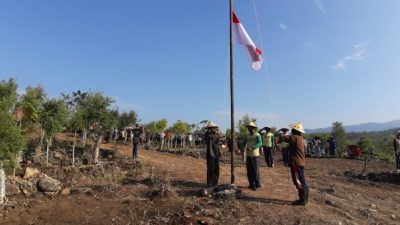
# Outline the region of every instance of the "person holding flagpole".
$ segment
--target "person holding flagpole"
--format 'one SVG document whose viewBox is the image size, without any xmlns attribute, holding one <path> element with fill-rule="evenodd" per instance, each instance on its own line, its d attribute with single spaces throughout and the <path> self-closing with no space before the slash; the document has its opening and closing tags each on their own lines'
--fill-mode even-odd
<svg viewBox="0 0 400 225">
<path fill-rule="evenodd" d="M 220 138 L 220 133 L 216 124 L 212 122 L 209 122 L 206 128 L 205 138 L 207 151 L 206 155 L 207 165 L 207 185 L 212 186 L 218 185 L 219 175 L 219 170 L 220 150 L 219 146 Z"/>
</svg>

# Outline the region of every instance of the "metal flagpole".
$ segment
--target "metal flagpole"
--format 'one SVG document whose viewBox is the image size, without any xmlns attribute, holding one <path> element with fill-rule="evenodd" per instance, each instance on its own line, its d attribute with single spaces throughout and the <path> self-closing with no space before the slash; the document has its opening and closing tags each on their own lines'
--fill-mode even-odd
<svg viewBox="0 0 400 225">
<path fill-rule="evenodd" d="M 230 147 L 231 155 L 231 184 L 234 184 L 235 180 L 234 169 L 234 149 L 235 137 L 234 116 L 234 87 L 233 66 L 233 45 L 232 47 L 233 41 L 233 36 L 232 32 L 233 26 L 232 20 L 233 22 L 233 14 L 232 1 L 234 0 L 229 0 L 229 11 L 230 17 L 229 15 L 230 20 L 229 24 L 230 28 L 229 29 L 230 33 L 229 37 L 230 37 L 229 45 L 230 53 L 230 90 L 231 110 L 231 143 Z"/>
</svg>

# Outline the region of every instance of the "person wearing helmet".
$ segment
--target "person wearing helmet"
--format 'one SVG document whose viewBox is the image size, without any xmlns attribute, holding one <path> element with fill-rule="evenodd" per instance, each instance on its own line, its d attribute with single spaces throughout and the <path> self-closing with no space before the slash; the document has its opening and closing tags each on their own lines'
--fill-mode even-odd
<svg viewBox="0 0 400 225">
<path fill-rule="evenodd" d="M 400 173 L 400 131 L 398 131 L 393 143 L 395 154 L 396 168 L 398 173 Z"/>
<path fill-rule="evenodd" d="M 249 183 L 249 187 L 250 189 L 255 191 L 261 187 L 260 180 L 258 160 L 260 153 L 260 147 L 262 146 L 262 142 L 261 135 L 256 131 L 258 130 L 257 126 L 254 122 L 250 122 L 250 123 L 246 125 L 247 128 L 250 133 L 246 138 L 246 142 L 245 146 L 246 152 L 246 160 L 247 174 Z"/>
<path fill-rule="evenodd" d="M 219 145 L 220 137 L 220 133 L 216 124 L 212 122 L 210 122 L 206 127 L 205 139 L 206 143 L 207 153 L 206 152 L 207 168 L 207 185 L 212 186 L 218 185 L 219 175 L 219 166 L 220 152 Z"/>
<path fill-rule="evenodd" d="M 291 125 L 290 124 L 291 130 L 291 135 L 282 135 L 281 138 L 289 144 L 288 148 L 290 160 L 289 164 L 291 168 L 291 173 L 293 182 L 296 187 L 298 191 L 299 196 L 299 200 L 293 202 L 294 205 L 306 205 L 308 201 L 308 187 L 306 182 L 304 173 L 305 161 L 305 153 L 304 138 L 303 136 L 305 133 L 302 123 L 296 123 Z"/>
</svg>

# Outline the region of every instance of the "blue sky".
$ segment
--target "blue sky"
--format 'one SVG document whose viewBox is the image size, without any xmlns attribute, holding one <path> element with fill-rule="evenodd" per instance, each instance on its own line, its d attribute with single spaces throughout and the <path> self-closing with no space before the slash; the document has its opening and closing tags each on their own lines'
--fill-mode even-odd
<svg viewBox="0 0 400 225">
<path fill-rule="evenodd" d="M 213 0 L 191 1 L 176 0 L 132 1 L 114 0 L 24 1 L 0 0 L 0 79 L 17 78 L 21 91 L 29 85 L 43 85 L 50 96 L 54 97 L 80 89 L 84 91 L 100 91 L 116 99 L 119 110 L 136 110 L 143 122 L 166 118 L 172 123 L 178 119 L 193 123 L 206 119 L 216 121 L 223 129 L 229 126 L 228 13 L 228 0 Z M 236 119 L 246 114 L 257 118 L 260 126 L 271 125 L 281 127 L 297 121 L 302 121 L 306 129 L 330 126 L 333 121 L 340 121 L 347 125 L 369 122 L 382 122 L 400 118 L 399 90 L 400 74 L 400 0 L 339 0 L 335 1 L 319 0 L 236 0 L 235 7 L 239 18 L 256 44 L 263 50 L 264 65 L 262 70 L 257 73 L 251 70 L 242 46 L 234 45 L 235 91 Z"/>
</svg>

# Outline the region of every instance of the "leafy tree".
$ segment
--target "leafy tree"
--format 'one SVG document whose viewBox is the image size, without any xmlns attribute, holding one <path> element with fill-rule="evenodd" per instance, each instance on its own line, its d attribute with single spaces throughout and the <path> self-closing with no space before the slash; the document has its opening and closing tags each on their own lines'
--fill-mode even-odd
<svg viewBox="0 0 400 225">
<path fill-rule="evenodd" d="M 374 144 L 372 140 L 370 138 L 366 137 L 361 137 L 357 144 L 358 146 L 361 150 L 362 155 L 367 156 L 369 157 L 373 155 Z"/>
<path fill-rule="evenodd" d="M 65 127 L 67 116 L 67 108 L 64 100 L 58 99 L 50 99 L 43 104 L 43 109 L 41 112 L 40 117 L 42 128 L 43 128 L 46 140 L 46 161 L 48 166 L 49 151 L 49 147 L 55 134 L 63 130 Z"/>
<path fill-rule="evenodd" d="M 339 154 L 340 154 L 347 148 L 348 142 L 346 138 L 346 133 L 343 123 L 337 121 L 332 124 L 332 128 L 331 137 L 332 135 L 335 139 L 337 143 Z"/>
<path fill-rule="evenodd" d="M 92 125 L 94 129 L 95 147 L 94 145 L 93 157 L 94 163 L 98 163 L 100 144 L 102 140 L 104 131 L 110 129 L 114 125 L 116 120 L 115 116 L 110 109 L 111 105 L 115 102 L 112 98 L 105 96 L 99 92 L 91 92 L 77 105 L 76 116 L 80 117 L 75 119 L 78 121 L 84 121 L 87 127 L 90 125 Z"/>
<path fill-rule="evenodd" d="M 119 115 L 118 120 L 118 127 L 121 128 L 127 127 L 129 126 L 133 126 L 137 121 L 137 113 L 135 111 L 132 111 L 128 112 L 124 112 Z"/>
<path fill-rule="evenodd" d="M 176 133 L 185 134 L 189 133 L 190 129 L 190 125 L 187 123 L 180 120 L 177 120 L 172 126 L 170 129 L 171 132 Z"/>
<path fill-rule="evenodd" d="M 44 134 L 40 122 L 40 114 L 43 109 L 43 104 L 45 101 L 47 95 L 43 87 L 39 85 L 40 86 L 34 87 L 30 86 L 26 88 L 25 93 L 21 97 L 20 102 L 17 103 L 17 106 L 22 108 L 24 115 L 22 121 L 22 126 L 27 137 L 29 143 L 35 146 L 40 142 L 41 146 L 43 142 Z"/>
<path fill-rule="evenodd" d="M 6 167 L 15 167 L 17 162 L 18 155 L 26 146 L 26 140 L 22 133 L 20 128 L 15 120 L 12 115 L 13 108 L 16 102 L 17 98 L 17 85 L 14 79 L 10 79 L 7 81 L 3 79 L 0 83 L 0 144 L 0 161 L 3 161 Z"/>
<path fill-rule="evenodd" d="M 248 129 L 246 127 L 247 124 L 251 122 L 256 122 L 257 119 L 255 118 L 250 118 L 247 114 L 243 116 L 242 119 L 239 120 L 238 127 L 239 133 L 239 137 L 245 137 L 249 135 Z"/>
</svg>

